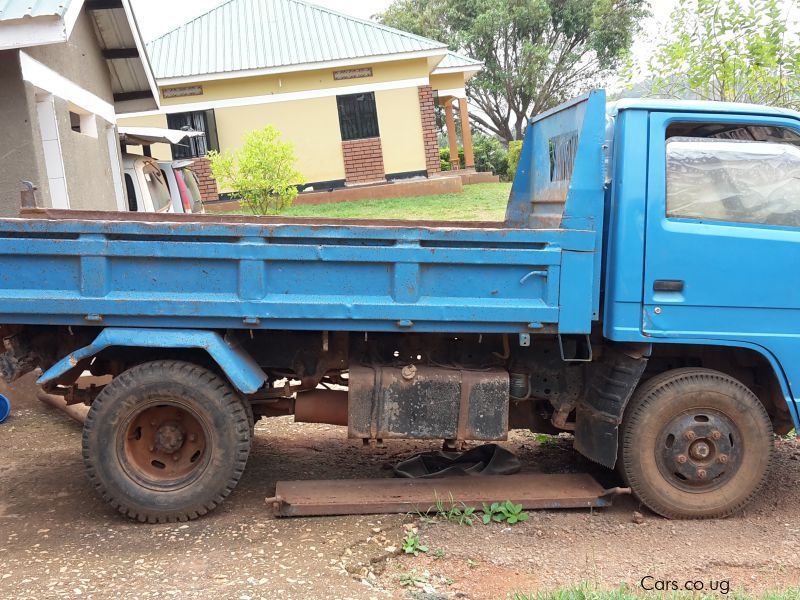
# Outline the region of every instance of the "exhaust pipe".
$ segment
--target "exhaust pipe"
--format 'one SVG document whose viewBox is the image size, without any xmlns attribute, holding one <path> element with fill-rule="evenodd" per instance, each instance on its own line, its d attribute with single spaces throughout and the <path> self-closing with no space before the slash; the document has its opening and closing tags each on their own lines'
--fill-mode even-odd
<svg viewBox="0 0 800 600">
<path fill-rule="evenodd" d="M 295 422 L 310 423 L 317 423 L 344 426 L 348 426 L 348 391 L 315 389 L 310 391 L 298 393 L 295 402 Z"/>
<path fill-rule="evenodd" d="M 79 404 L 67 405 L 64 396 L 49 394 L 41 390 L 36 395 L 40 401 L 47 405 L 60 410 L 79 423 L 83 424 L 89 411 L 89 407 L 85 404 Z"/>
</svg>

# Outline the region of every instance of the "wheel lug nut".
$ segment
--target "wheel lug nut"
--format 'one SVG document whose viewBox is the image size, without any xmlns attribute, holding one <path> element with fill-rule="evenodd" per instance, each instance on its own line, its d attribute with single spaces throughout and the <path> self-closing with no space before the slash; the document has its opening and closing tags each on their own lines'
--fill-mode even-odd
<svg viewBox="0 0 800 600">
<path fill-rule="evenodd" d="M 700 479 L 705 479 L 707 475 L 707 473 L 705 469 L 698 469 L 697 472 L 697 477 Z"/>
<path fill-rule="evenodd" d="M 190 434 L 188 438 L 190 442 L 192 442 L 196 441 L 196 434 L 192 433 L 193 434 Z"/>
<path fill-rule="evenodd" d="M 688 430 L 690 431 L 685 432 L 684 436 L 687 440 L 691 441 L 695 439 L 696 438 L 696 434 L 692 430 Z"/>
<path fill-rule="evenodd" d="M 680 455 L 676 457 L 676 461 L 680 464 L 682 464 L 686 463 L 687 459 L 688 458 L 684 455 Z"/>
<path fill-rule="evenodd" d="M 720 454 L 717 459 L 719 463 L 724 464 L 728 462 L 728 456 L 725 454 Z"/>
<path fill-rule="evenodd" d="M 721 437 L 721 433 L 718 431 L 716 430 L 712 431 L 712 432 L 710 437 L 715 440 L 719 440 Z"/>
<path fill-rule="evenodd" d="M 172 460 L 176 462 L 178 461 L 180 457 L 179 454 L 176 453 L 172 455 Z"/>
<path fill-rule="evenodd" d="M 155 446 L 151 445 L 149 448 L 150 453 L 155 451 Z"/>
</svg>

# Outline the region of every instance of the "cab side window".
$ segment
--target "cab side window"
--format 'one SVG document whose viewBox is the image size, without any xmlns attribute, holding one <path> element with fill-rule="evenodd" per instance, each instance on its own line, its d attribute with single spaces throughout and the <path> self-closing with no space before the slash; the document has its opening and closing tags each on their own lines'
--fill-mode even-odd
<svg viewBox="0 0 800 600">
<path fill-rule="evenodd" d="M 795 227 L 800 227 L 800 135 L 786 128 L 749 125 L 681 123 L 671 125 L 667 133 L 666 148 L 666 217 Z"/>
<path fill-rule="evenodd" d="M 125 184 L 128 203 L 128 210 L 134 212 L 138 211 L 138 206 L 136 194 L 136 191 L 132 177 L 128 173 L 124 173 L 124 180 Z"/>
</svg>

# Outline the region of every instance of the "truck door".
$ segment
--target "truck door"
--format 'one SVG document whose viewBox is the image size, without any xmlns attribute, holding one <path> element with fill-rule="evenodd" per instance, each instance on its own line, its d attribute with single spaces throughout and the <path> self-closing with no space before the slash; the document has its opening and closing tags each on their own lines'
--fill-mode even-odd
<svg viewBox="0 0 800 600">
<path fill-rule="evenodd" d="M 654 337 L 725 339 L 756 343 L 782 356 L 783 367 L 800 377 L 800 365 L 795 367 L 800 341 L 800 121 L 790 118 L 744 115 L 651 113 L 650 130 L 642 333 Z"/>
</svg>

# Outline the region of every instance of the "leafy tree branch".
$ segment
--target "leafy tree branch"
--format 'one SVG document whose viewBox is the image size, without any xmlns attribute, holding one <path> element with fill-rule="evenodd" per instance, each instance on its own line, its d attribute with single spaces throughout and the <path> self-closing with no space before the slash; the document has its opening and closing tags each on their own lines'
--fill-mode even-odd
<svg viewBox="0 0 800 600">
<path fill-rule="evenodd" d="M 385 24 L 442 41 L 452 48 L 484 62 L 485 68 L 467 84 L 467 93 L 471 103 L 479 109 L 472 117 L 481 129 L 498 136 L 506 142 L 521 138 L 527 118 L 540 113 L 597 84 L 614 70 L 630 47 L 642 20 L 648 13 L 646 0 L 396 0 L 380 18 Z"/>
</svg>

